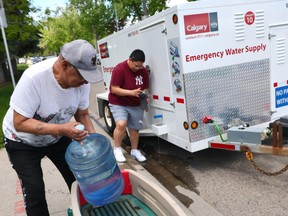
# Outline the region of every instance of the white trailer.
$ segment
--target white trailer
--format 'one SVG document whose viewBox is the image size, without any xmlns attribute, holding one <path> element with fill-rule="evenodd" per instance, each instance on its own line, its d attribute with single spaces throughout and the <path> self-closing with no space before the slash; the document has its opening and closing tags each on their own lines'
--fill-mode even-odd
<svg viewBox="0 0 288 216">
<path fill-rule="evenodd" d="M 143 50 L 146 55 L 145 65 L 150 71 L 150 99 L 149 110 L 145 115 L 145 127 L 141 134 L 154 134 L 190 152 L 194 152 L 209 148 L 220 148 L 232 150 L 240 150 L 247 146 L 255 152 L 279 154 L 287 154 L 286 147 L 278 143 L 279 134 L 274 138 L 273 149 L 263 144 L 263 133 L 270 123 L 280 119 L 286 122 L 284 115 L 288 115 L 288 0 L 238 0 L 224 1 L 203 0 L 174 6 L 170 8 L 98 41 L 101 59 L 101 65 L 107 92 L 96 95 L 100 117 L 104 116 L 107 128 L 112 131 L 115 125 L 108 106 L 108 94 L 112 69 L 120 62 L 125 60 L 134 49 L 138 48 Z M 284 123 L 283 131 L 286 131 Z"/>
</svg>

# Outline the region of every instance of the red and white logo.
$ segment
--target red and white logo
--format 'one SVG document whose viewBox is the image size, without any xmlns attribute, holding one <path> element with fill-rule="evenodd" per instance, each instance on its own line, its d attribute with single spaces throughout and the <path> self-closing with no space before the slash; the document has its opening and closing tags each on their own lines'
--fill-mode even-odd
<svg viewBox="0 0 288 216">
<path fill-rule="evenodd" d="M 106 43 L 100 44 L 99 47 L 100 51 L 100 55 L 101 59 L 108 58 L 109 58 L 109 52 L 107 42 Z"/>
<path fill-rule="evenodd" d="M 252 25 L 254 23 L 255 19 L 255 14 L 251 11 L 250 11 L 246 13 L 245 16 L 245 21 L 247 25 Z"/>
<path fill-rule="evenodd" d="M 210 14 L 206 13 L 205 14 L 189 15 L 184 16 L 185 31 L 185 35 L 197 34 L 201 33 L 210 32 L 210 28 L 209 15 Z"/>
</svg>

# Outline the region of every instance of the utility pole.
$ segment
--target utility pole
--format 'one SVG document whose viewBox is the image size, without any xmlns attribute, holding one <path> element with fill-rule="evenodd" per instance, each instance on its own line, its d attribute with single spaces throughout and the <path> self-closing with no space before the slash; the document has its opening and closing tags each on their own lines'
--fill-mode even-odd
<svg viewBox="0 0 288 216">
<path fill-rule="evenodd" d="M 144 19 L 145 19 L 149 16 L 147 6 L 146 0 L 142 0 L 142 2 L 144 13 L 144 17 L 143 15 Z"/>
<path fill-rule="evenodd" d="M 8 27 L 7 26 L 6 18 L 3 4 L 2 0 L 0 0 L 0 25 L 2 33 L 2 35 L 5 47 L 8 63 L 10 71 L 12 81 L 14 89 L 16 85 L 15 83 L 14 74 L 12 68 L 12 66 L 9 53 L 6 37 L 5 33 L 4 28 Z"/>
<path fill-rule="evenodd" d="M 118 17 L 116 6 L 115 2 L 114 4 L 113 2 L 114 6 L 115 15 L 116 27 L 116 32 L 119 30 Z"/>
</svg>

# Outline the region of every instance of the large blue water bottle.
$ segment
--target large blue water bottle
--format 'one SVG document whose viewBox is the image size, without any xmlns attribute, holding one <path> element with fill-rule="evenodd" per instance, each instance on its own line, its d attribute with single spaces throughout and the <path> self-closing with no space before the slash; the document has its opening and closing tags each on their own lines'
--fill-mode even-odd
<svg viewBox="0 0 288 216">
<path fill-rule="evenodd" d="M 114 202 L 121 194 L 124 188 L 124 181 L 114 155 L 109 139 L 102 135 L 97 133 L 91 134 L 80 143 L 76 141 L 71 142 L 66 151 L 65 158 L 76 179 L 82 193 L 87 202 L 93 205 L 100 206 Z"/>
</svg>

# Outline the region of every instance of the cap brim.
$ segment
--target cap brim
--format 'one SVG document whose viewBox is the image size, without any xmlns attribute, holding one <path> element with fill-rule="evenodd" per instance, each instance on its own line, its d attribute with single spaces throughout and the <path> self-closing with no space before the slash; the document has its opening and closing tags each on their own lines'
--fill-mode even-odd
<svg viewBox="0 0 288 216">
<path fill-rule="evenodd" d="M 103 77 L 101 73 L 98 69 L 91 70 L 87 70 L 79 69 L 78 67 L 78 69 L 80 73 L 87 82 L 91 83 L 95 83 L 99 82 L 103 80 Z"/>
</svg>

